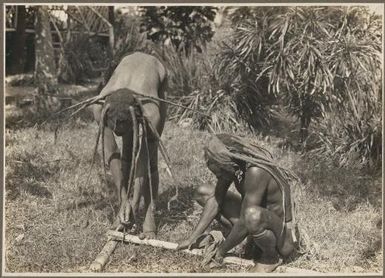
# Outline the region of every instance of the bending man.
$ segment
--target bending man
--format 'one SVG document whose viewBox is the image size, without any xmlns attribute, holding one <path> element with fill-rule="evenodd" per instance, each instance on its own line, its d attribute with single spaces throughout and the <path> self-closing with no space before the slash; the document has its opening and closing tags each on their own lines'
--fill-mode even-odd
<svg viewBox="0 0 385 278">
<path fill-rule="evenodd" d="M 257 261 L 253 271 L 258 272 L 272 272 L 281 262 L 281 257 L 285 258 L 294 251 L 294 244 L 291 225 L 292 213 L 290 190 L 287 180 L 291 176 L 290 172 L 275 165 L 269 152 L 236 136 L 225 134 L 218 134 L 211 140 L 205 148 L 205 156 L 208 168 L 215 174 L 218 180 L 215 186 L 204 185 L 198 188 L 197 200 L 204 208 L 199 221 L 189 238 L 179 244 L 178 249 L 189 248 L 206 229 L 215 218 L 231 230 L 223 243 L 219 245 L 213 259 L 218 262 L 222 262 L 223 258 L 228 251 L 240 243 L 248 236 L 262 251 L 262 257 Z M 228 190 L 233 181 L 240 196 Z"/>
<path fill-rule="evenodd" d="M 152 56 L 137 52 L 124 57 L 116 68 L 108 82 L 97 98 L 105 100 L 103 105 L 94 105 L 94 116 L 103 131 L 102 136 L 103 153 L 107 166 L 110 170 L 117 188 L 118 195 L 120 200 L 120 206 L 116 224 L 122 224 L 129 228 L 136 222 L 141 197 L 144 196 L 144 207 L 145 215 L 141 237 L 154 238 L 156 234 L 156 227 L 154 215 L 155 203 L 157 198 L 159 181 L 158 166 L 158 138 L 162 133 L 166 118 L 166 103 L 136 96 L 136 93 L 146 96 L 165 100 L 165 92 L 167 80 L 167 73 L 165 68 L 159 60 Z M 122 137 L 122 152 L 120 153 L 114 136 Z M 143 134 L 139 135 L 139 126 L 142 127 Z M 135 184 L 133 190 L 130 190 L 133 180 Z"/>
</svg>

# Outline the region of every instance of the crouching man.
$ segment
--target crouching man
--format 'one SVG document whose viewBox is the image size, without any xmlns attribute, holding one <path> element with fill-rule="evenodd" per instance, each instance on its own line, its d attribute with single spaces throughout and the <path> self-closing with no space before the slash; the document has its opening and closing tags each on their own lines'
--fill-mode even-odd
<svg viewBox="0 0 385 278">
<path fill-rule="evenodd" d="M 226 238 L 218 247 L 213 258 L 215 262 L 222 263 L 225 254 L 231 249 L 243 241 L 247 236 L 262 252 L 262 256 L 257 260 L 252 272 L 271 272 L 282 262 L 282 258 L 288 257 L 295 249 L 295 236 L 292 230 L 292 219 L 293 215 L 290 191 L 288 180 L 294 176 L 288 171 L 280 167 L 273 162 L 271 154 L 266 150 L 236 136 L 227 134 L 218 134 L 211 139 L 205 148 L 205 157 L 208 168 L 217 176 L 217 184 L 212 186 L 206 185 L 200 186 L 197 191 L 197 200 L 204 208 L 199 221 L 189 238 L 181 242 L 176 249 L 185 249 L 190 247 L 203 232 L 207 229 L 211 222 L 216 219 L 231 230 Z M 237 190 L 240 194 L 238 195 L 228 190 L 233 181 Z"/>
</svg>

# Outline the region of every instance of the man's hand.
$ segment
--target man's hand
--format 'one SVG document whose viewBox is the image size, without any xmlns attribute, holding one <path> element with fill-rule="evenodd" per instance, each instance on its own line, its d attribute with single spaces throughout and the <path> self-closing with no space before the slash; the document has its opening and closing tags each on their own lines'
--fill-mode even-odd
<svg viewBox="0 0 385 278">
<path fill-rule="evenodd" d="M 220 250 L 220 248 L 218 248 L 215 254 L 214 258 L 215 262 L 220 263 L 218 264 L 223 264 L 224 256 L 224 255 Z"/>
<path fill-rule="evenodd" d="M 186 239 L 188 240 L 184 240 L 180 243 L 178 245 L 176 248 L 176 250 L 191 249 L 192 244 L 196 241 L 194 241 L 190 239 Z"/>
<path fill-rule="evenodd" d="M 214 243 L 207 249 L 203 260 L 201 264 L 202 267 L 205 268 L 211 269 L 214 268 L 219 268 L 223 266 L 224 256 L 224 255 L 217 246 L 216 248 Z"/>
<path fill-rule="evenodd" d="M 209 269 L 221 267 L 223 266 L 224 258 L 224 256 L 220 253 L 218 251 L 218 249 L 214 257 L 215 258 L 212 258 L 208 265 L 208 267 Z"/>
</svg>

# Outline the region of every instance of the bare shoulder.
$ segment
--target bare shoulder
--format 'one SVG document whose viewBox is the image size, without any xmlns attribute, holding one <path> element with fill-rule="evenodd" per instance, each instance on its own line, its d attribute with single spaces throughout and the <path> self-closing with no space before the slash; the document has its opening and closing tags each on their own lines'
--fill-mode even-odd
<svg viewBox="0 0 385 278">
<path fill-rule="evenodd" d="M 271 179 L 271 177 L 269 173 L 265 170 L 261 168 L 257 167 L 249 167 L 246 171 L 244 180 L 243 187 L 245 194 L 250 193 L 254 194 L 255 198 L 260 198 L 263 194 L 267 188 Z"/>
<path fill-rule="evenodd" d="M 261 168 L 254 166 L 247 168 L 245 175 L 245 178 L 248 179 L 256 180 L 260 181 L 264 180 L 267 181 L 271 179 L 271 175 L 265 170 Z"/>
<path fill-rule="evenodd" d="M 154 56 L 146 53 L 140 52 L 134 52 L 126 56 L 121 60 L 124 61 L 130 61 L 132 60 L 139 61 L 142 63 L 157 63 L 160 61 Z"/>
</svg>

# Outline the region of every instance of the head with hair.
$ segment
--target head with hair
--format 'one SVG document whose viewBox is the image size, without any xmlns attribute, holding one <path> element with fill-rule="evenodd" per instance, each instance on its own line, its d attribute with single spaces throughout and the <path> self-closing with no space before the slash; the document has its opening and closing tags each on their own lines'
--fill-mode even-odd
<svg viewBox="0 0 385 278">
<path fill-rule="evenodd" d="M 230 178 L 234 177 L 236 171 L 240 169 L 240 162 L 232 157 L 229 149 L 226 143 L 228 144 L 226 134 L 218 134 L 212 137 L 204 148 L 205 157 L 208 168 L 219 178 Z"/>
<path fill-rule="evenodd" d="M 103 123 L 111 129 L 116 135 L 121 136 L 131 130 L 130 128 L 133 124 L 132 113 L 130 110 L 134 110 L 135 115 L 139 115 L 139 109 L 137 101 L 133 94 L 131 90 L 127 89 L 120 89 L 115 91 L 111 94 L 106 97 L 103 109 Z"/>
</svg>

